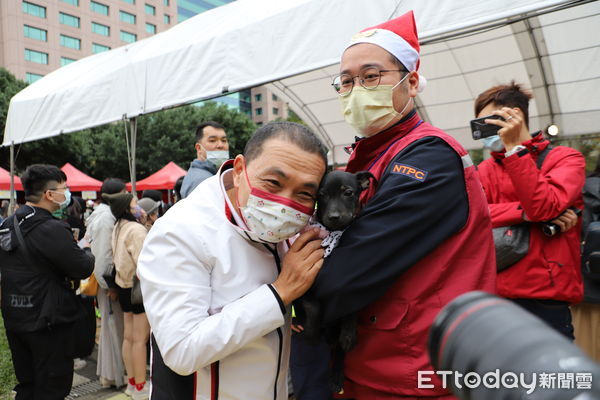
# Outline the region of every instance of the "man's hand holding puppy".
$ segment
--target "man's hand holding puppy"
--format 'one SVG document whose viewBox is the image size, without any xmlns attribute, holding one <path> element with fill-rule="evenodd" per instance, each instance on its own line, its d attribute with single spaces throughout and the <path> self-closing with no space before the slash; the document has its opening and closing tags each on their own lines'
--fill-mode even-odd
<svg viewBox="0 0 600 400">
<path fill-rule="evenodd" d="M 324 249 L 321 247 L 322 235 L 317 227 L 303 233 L 296 239 L 283 260 L 281 273 L 273 284 L 283 302 L 286 306 L 302 295 L 310 288 L 323 264 Z"/>
</svg>

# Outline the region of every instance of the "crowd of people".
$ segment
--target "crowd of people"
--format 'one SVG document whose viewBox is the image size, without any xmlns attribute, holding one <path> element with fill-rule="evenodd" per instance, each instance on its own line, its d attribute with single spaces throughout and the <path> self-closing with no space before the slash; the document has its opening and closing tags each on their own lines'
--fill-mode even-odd
<svg viewBox="0 0 600 400">
<path fill-rule="evenodd" d="M 99 201 L 86 218 L 86 203 L 71 197 L 66 176 L 55 166 L 35 164 L 22 175 L 26 203 L 0 225 L 2 311 L 17 381 L 16 400 L 65 398 L 71 388 L 74 358 L 85 356 L 72 338 L 81 335 L 79 321 L 90 315 L 82 298 L 94 297 L 101 318 L 97 370 L 102 386 L 121 388 L 134 399 L 288 399 L 288 368 L 297 400 L 424 398 L 449 399 L 455 398 L 435 376 L 433 388 L 418 386 L 419 371 L 433 371 L 426 346 L 431 323 L 445 305 L 463 293 L 479 289 L 512 300 L 600 361 L 599 283 L 581 267 L 581 241 L 591 223 L 600 220 L 600 166 L 586 181 L 584 156 L 572 148 L 552 145 L 542 131 L 530 131 L 528 112 L 531 94 L 515 82 L 495 86 L 479 94 L 474 105 L 474 116 L 497 128 L 497 134 L 483 140 L 492 156 L 475 167 L 466 150 L 451 136 L 421 119 L 413 101 L 426 84 L 419 74 L 419 41 L 411 12 L 355 35 L 342 54 L 339 74 L 333 80 L 346 122 L 362 135 L 351 147 L 346 173 L 370 172 L 370 182 L 360 194 L 345 186 L 339 196 L 360 198 L 356 215 L 326 257 L 322 242 L 330 233 L 314 225 L 314 208 L 327 201 L 321 184 L 328 168 L 326 149 L 316 135 L 304 125 L 288 122 L 271 122 L 257 129 L 242 153 L 229 160 L 226 126 L 214 121 L 201 122 L 196 131 L 196 158 L 175 187 L 177 202 L 165 212 L 160 193 L 144 192 L 139 200 L 118 178 L 104 180 Z M 357 334 L 343 360 L 343 389 L 333 392 L 329 375 L 339 353 L 328 336 L 351 316 Z M 318 319 L 324 335 L 316 342 L 304 340 L 304 320 L 296 318 L 292 304 L 306 294 L 319 303 Z M 500 265 L 499 242 L 519 232 L 526 236 L 509 265 Z M 149 358 L 151 383 L 146 371 Z"/>
</svg>

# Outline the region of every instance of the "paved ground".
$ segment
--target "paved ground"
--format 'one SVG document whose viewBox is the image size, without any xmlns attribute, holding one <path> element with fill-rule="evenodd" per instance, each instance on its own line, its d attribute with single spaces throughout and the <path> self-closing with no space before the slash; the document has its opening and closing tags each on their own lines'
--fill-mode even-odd
<svg viewBox="0 0 600 400">
<path fill-rule="evenodd" d="M 73 387 L 70 394 L 66 399 L 71 400 L 77 399 L 78 400 L 129 400 L 130 398 L 123 393 L 123 389 L 119 390 L 112 388 L 103 389 L 96 375 L 97 357 L 97 345 L 96 348 L 91 356 L 86 359 L 86 367 L 74 372 L 74 378 Z"/>
</svg>

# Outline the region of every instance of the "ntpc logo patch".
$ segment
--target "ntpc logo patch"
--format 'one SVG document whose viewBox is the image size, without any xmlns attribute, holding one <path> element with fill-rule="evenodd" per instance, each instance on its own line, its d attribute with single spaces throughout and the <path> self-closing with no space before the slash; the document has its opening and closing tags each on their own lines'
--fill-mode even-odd
<svg viewBox="0 0 600 400">
<path fill-rule="evenodd" d="M 428 172 L 419 169 L 405 164 L 394 163 L 390 173 L 404 175 L 421 182 L 425 181 L 427 176 Z"/>
</svg>

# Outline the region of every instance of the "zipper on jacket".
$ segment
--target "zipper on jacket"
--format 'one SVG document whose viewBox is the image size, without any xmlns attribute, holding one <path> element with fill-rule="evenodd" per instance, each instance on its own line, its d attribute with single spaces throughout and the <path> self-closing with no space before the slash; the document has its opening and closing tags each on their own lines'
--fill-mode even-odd
<svg viewBox="0 0 600 400">
<path fill-rule="evenodd" d="M 282 356 L 283 338 L 283 334 L 281 328 L 277 328 L 278 337 L 279 341 L 279 348 L 278 361 L 275 379 L 274 386 L 274 395 L 273 400 L 277 400 L 277 394 L 278 394 L 277 390 L 278 380 L 281 368 Z"/>
<path fill-rule="evenodd" d="M 278 380 L 281 369 L 282 358 L 283 346 L 283 333 L 280 327 L 276 329 L 278 335 L 279 345 L 278 358 L 278 362 L 277 367 L 274 384 L 274 392 L 273 390 L 274 395 L 273 399 L 277 400 L 277 394 L 278 394 L 277 390 Z M 273 256 L 275 260 L 276 266 L 279 274 L 281 271 L 281 261 L 276 248 L 272 249 L 271 247 L 266 244 L 263 244 L 267 249 Z"/>
</svg>

